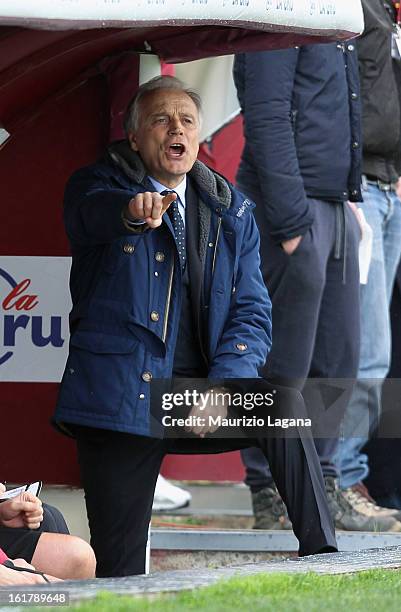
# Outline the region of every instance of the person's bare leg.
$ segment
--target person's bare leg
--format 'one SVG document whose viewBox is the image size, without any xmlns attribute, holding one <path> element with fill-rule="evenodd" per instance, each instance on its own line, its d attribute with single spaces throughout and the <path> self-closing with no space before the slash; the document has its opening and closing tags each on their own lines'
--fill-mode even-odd
<svg viewBox="0 0 401 612">
<path fill-rule="evenodd" d="M 31 562 L 36 569 L 44 573 L 48 573 L 59 578 L 66 579 L 89 579 L 95 577 L 96 561 L 95 556 L 93 551 L 89 544 L 80 538 L 73 536 L 61 534 L 49 533 L 46 532 L 41 534 Z"/>
</svg>

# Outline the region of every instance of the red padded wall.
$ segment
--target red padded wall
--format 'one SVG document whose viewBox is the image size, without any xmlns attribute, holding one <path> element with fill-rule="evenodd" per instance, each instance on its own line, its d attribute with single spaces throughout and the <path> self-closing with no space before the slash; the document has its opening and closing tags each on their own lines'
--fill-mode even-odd
<svg viewBox="0 0 401 612">
<path fill-rule="evenodd" d="M 73 170 L 95 160 L 108 142 L 110 131 L 113 136 L 119 135 L 118 125 L 121 120 L 121 109 L 125 104 L 116 88 L 127 64 L 120 66 L 118 75 L 112 62 L 103 66 L 108 76 L 83 77 L 36 108 L 14 120 L 10 139 L 0 150 L 1 214 L 0 229 L 0 255 L 65 256 L 70 254 L 62 223 L 62 199 L 65 182 Z M 49 483 L 78 484 L 79 480 L 74 443 L 54 431 L 48 422 L 53 412 L 58 385 L 42 383 L 0 383 L 0 398 L 1 416 L 0 427 L 2 444 L 1 473 L 8 481 L 22 482 L 29 480 L 42 479 Z M 173 478 L 193 480 L 241 480 L 243 471 L 238 452 L 215 456 L 168 457 L 163 464 L 163 473 Z M 200 158 L 233 181 L 242 146 L 241 122 L 239 118 L 215 135 L 211 144 L 202 147 Z M 133 62 L 131 77 L 135 78 L 135 62 Z"/>
<path fill-rule="evenodd" d="M 0 227 L 0 255 L 67 256 L 69 251 L 62 223 L 62 196 L 66 180 L 73 170 L 90 162 L 97 157 L 107 141 L 109 117 L 106 79 L 100 75 L 80 82 L 49 100 L 29 115 L 16 122 L 10 140 L 0 150 L 1 218 Z M 41 383 L 3 383 L 0 387 L 1 425 L 1 474 L 9 481 L 22 481 L 40 479 L 56 483 L 77 483 L 78 473 L 73 443 L 53 430 L 48 421 L 54 409 L 57 385 Z"/>
</svg>

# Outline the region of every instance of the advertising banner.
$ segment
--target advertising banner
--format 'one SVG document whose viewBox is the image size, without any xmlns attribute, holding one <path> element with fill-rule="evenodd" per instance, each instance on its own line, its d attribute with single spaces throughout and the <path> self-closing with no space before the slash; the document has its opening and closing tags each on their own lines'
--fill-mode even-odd
<svg viewBox="0 0 401 612">
<path fill-rule="evenodd" d="M 68 316 L 71 306 L 68 284 L 71 261 L 70 257 L 16 257 L 0 256 L 0 382 L 60 382 L 68 352 Z"/>
</svg>

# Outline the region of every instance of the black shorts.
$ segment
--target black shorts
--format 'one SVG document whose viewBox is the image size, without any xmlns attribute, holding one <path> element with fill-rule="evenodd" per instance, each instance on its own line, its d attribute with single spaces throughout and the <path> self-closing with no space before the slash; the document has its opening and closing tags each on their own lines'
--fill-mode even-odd
<svg viewBox="0 0 401 612">
<path fill-rule="evenodd" d="M 23 529 L 7 527 L 0 527 L 0 546 L 10 559 L 16 559 L 21 558 L 30 563 L 34 554 L 38 542 L 42 532 L 38 530 Z"/>
<path fill-rule="evenodd" d="M 44 515 L 43 522 L 39 528 L 35 530 L 22 528 L 0 527 L 0 546 L 10 559 L 22 558 L 30 564 L 41 534 L 45 532 L 69 534 L 67 526 L 61 513 L 55 508 L 43 503 Z"/>
</svg>

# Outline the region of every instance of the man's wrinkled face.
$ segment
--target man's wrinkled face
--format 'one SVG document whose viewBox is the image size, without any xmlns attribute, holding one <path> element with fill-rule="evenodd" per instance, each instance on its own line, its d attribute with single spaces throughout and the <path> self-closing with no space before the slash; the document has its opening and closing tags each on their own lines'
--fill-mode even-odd
<svg viewBox="0 0 401 612">
<path fill-rule="evenodd" d="M 192 167 L 196 159 L 199 148 L 199 117 L 196 105 L 184 91 L 176 90 L 161 89 L 150 92 L 141 99 L 139 111 L 139 125 L 136 133 L 130 131 L 129 138 L 132 149 L 139 153 L 147 169 L 149 175 L 168 187 L 173 188 L 177 186 Z"/>
</svg>

